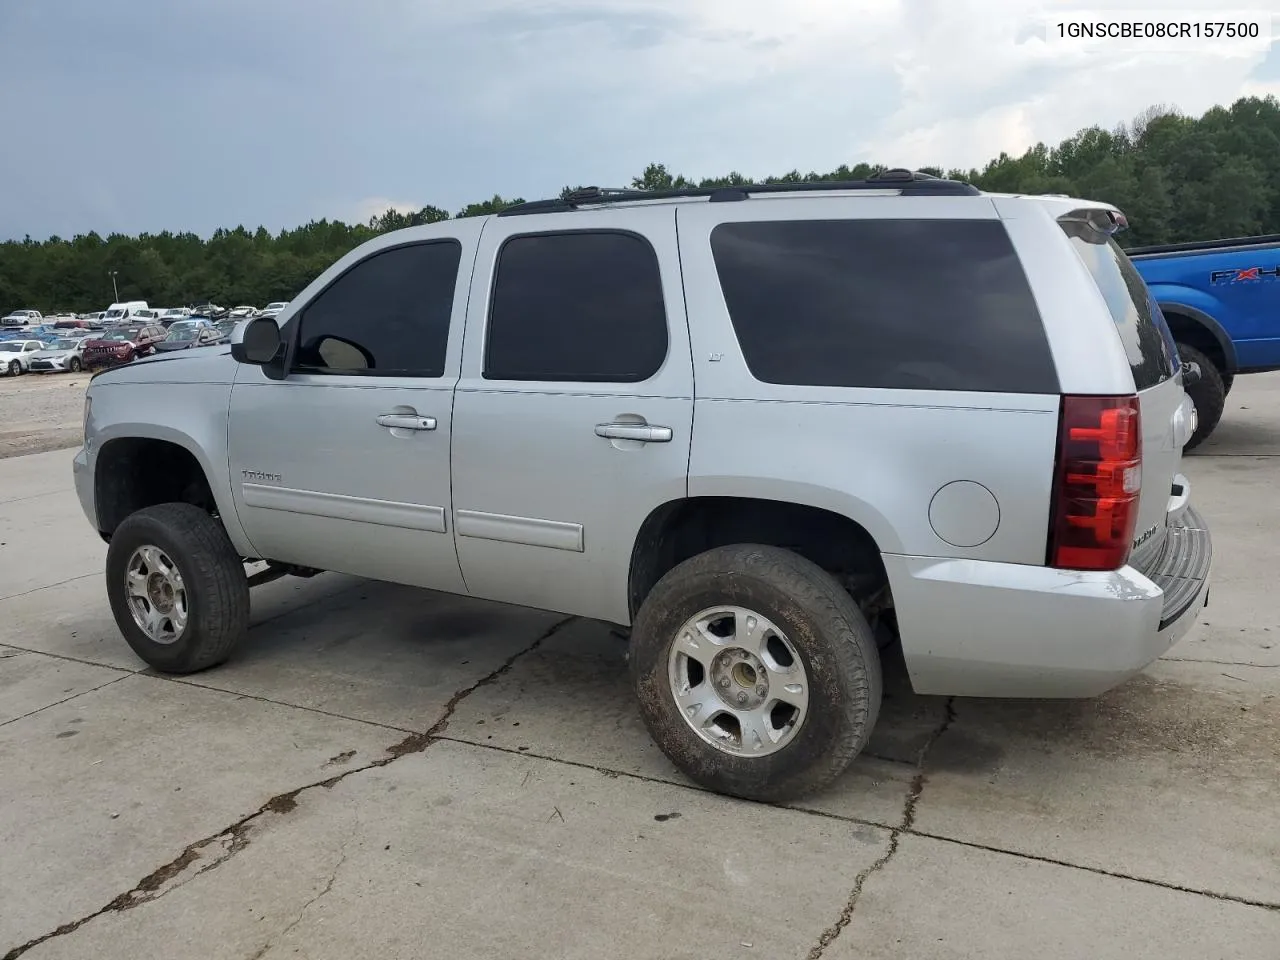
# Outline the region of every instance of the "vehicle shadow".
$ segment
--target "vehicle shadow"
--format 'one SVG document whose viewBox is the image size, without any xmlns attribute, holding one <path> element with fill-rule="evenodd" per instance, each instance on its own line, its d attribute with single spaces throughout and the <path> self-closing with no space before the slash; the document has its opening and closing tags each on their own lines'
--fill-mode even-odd
<svg viewBox="0 0 1280 960">
<path fill-rule="evenodd" d="M 450 737 L 628 773 L 683 781 L 651 743 L 634 703 L 627 666 L 627 642 L 617 629 L 594 621 L 572 620 L 557 627 L 558 615 L 398 586 L 345 579 L 335 593 L 311 595 L 302 606 L 258 624 L 233 662 L 193 679 L 221 688 L 398 727 L 425 730 L 439 718 L 435 711 L 460 687 L 476 682 L 511 660 L 510 668 L 459 703 L 447 730 Z M 993 700 L 923 696 L 913 693 L 899 649 L 891 646 L 884 656 L 885 690 L 878 723 L 859 762 L 985 778 L 1007 776 L 1055 754 L 1075 763 L 1121 763 L 1156 757 L 1203 778 L 1250 759 L 1276 767 L 1279 704 L 1269 700 L 1241 711 L 1242 699 L 1143 674 L 1100 697 L 1088 700 Z M 1242 744 L 1229 759 L 1216 748 L 1226 740 Z"/>
</svg>

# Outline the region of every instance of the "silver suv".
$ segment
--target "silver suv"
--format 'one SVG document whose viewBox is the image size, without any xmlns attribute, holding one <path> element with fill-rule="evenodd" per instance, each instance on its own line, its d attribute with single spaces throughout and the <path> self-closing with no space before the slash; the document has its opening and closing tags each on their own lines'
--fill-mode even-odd
<svg viewBox="0 0 1280 960">
<path fill-rule="evenodd" d="M 961 183 L 896 170 L 869 182 L 737 186 L 663 194 L 589 189 L 483 216 L 382 234 L 341 258 L 277 316 L 243 324 L 228 346 L 141 361 L 95 377 L 87 394 L 84 447 L 75 459 L 75 482 L 88 519 L 108 542 L 107 587 L 117 625 L 138 655 L 160 671 L 193 672 L 223 662 L 247 630 L 250 585 L 266 577 L 330 570 L 628 625 L 631 671 L 643 718 L 657 743 L 690 778 L 721 792 L 771 801 L 810 792 L 836 777 L 867 742 L 881 704 L 881 648 L 897 640 L 916 692 L 1005 697 L 1095 696 L 1142 669 L 1189 630 L 1206 598 L 1212 546 L 1178 467 L 1194 415 L 1169 329 L 1114 237 L 1125 219 L 1109 205 L 1056 197 L 988 195 Z M 270 562 L 251 583 L 244 560 Z"/>
</svg>

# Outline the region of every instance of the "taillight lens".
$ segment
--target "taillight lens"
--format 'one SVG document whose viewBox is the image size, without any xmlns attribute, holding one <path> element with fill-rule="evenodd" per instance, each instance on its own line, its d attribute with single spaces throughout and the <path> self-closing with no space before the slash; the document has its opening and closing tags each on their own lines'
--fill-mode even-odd
<svg viewBox="0 0 1280 960">
<path fill-rule="evenodd" d="M 1129 557 L 1137 520 L 1141 482 L 1141 437 L 1140 408 L 1137 396 L 1063 396 L 1048 556 L 1049 565 L 1061 569 L 1088 570 L 1113 570 L 1123 566 Z"/>
</svg>

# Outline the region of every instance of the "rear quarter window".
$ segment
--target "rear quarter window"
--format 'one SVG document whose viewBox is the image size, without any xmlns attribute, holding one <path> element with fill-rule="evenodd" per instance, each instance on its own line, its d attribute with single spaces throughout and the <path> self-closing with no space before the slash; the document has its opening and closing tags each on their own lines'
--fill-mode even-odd
<svg viewBox="0 0 1280 960">
<path fill-rule="evenodd" d="M 1136 390 L 1141 391 L 1157 385 L 1172 377 L 1180 365 L 1171 331 L 1140 274 L 1112 236 L 1099 230 L 1084 220 L 1066 218 L 1059 221 L 1077 254 L 1088 269 L 1105 300 L 1122 342 L 1134 378 Z"/>
<path fill-rule="evenodd" d="M 757 380 L 774 384 L 1043 394 L 1058 392 L 1058 379 L 1038 309 L 1004 225 L 994 220 L 896 220 L 876 219 L 720 223 L 711 233 L 712 251 L 728 311 L 748 369 Z"/>
</svg>

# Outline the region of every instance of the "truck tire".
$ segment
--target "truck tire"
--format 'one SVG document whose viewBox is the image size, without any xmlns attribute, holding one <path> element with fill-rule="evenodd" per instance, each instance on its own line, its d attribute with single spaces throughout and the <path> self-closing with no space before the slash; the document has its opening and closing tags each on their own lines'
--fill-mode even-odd
<svg viewBox="0 0 1280 960">
<path fill-rule="evenodd" d="M 1178 351 L 1182 361 L 1198 363 L 1201 371 L 1201 379 L 1187 388 L 1197 413 L 1197 428 L 1184 446 L 1184 453 L 1193 450 L 1215 429 L 1224 411 L 1226 390 L 1221 372 L 1205 355 L 1194 347 L 1178 343 Z"/>
<path fill-rule="evenodd" d="M 882 697 L 881 665 L 875 636 L 855 602 L 830 574 L 791 551 L 764 545 L 732 545 L 709 550 L 674 567 L 649 593 L 632 626 L 630 668 L 644 724 L 661 750 L 691 780 L 718 793 L 773 803 L 811 793 L 833 781 L 865 746 L 876 721 Z"/>
<path fill-rule="evenodd" d="M 151 667 L 168 674 L 189 674 L 223 663 L 248 630 L 250 600 L 248 583 L 242 562 L 220 523 L 204 510 L 186 503 L 164 503 L 128 515 L 111 536 L 106 561 L 107 594 L 116 623 L 134 652 Z"/>
<path fill-rule="evenodd" d="M 1224 397 L 1228 396 L 1232 388 L 1234 381 L 1234 375 L 1224 374 L 1222 378 L 1224 389 Z"/>
</svg>

